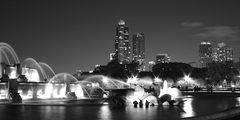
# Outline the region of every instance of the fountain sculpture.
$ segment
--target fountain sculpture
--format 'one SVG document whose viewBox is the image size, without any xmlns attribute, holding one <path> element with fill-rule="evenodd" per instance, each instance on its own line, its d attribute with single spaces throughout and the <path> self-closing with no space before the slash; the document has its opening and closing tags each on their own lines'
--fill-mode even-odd
<svg viewBox="0 0 240 120">
<path fill-rule="evenodd" d="M 0 79 L 0 100 L 10 100 L 13 102 L 21 102 L 27 100 L 45 100 L 57 100 L 62 99 L 67 100 L 94 99 L 112 98 L 112 100 L 116 100 L 116 99 L 132 103 L 134 101 L 141 101 L 146 102 L 157 105 L 160 104 L 166 104 L 164 103 L 160 103 L 159 101 L 163 102 L 177 100 L 180 96 L 180 92 L 175 88 L 168 87 L 167 81 L 163 81 L 159 79 L 145 78 L 140 79 L 136 77 L 129 78 L 126 82 L 101 75 L 93 75 L 89 76 L 85 79 L 80 81 L 76 79 L 73 75 L 66 73 L 61 73 L 55 74 L 54 70 L 47 64 L 43 62 L 38 62 L 32 58 L 26 58 L 21 64 L 16 53 L 12 47 L 6 43 L 0 43 Z M 164 101 L 161 101 L 163 98 L 168 98 Z"/>
</svg>

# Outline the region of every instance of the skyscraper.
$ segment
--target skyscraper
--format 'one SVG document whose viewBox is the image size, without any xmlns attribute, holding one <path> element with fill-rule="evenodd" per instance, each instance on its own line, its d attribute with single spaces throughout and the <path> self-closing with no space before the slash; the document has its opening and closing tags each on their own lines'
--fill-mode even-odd
<svg viewBox="0 0 240 120">
<path fill-rule="evenodd" d="M 131 54 L 130 50 L 131 50 L 130 46 L 129 35 L 129 29 L 126 25 L 125 21 L 121 20 L 118 23 L 118 24 L 116 28 L 116 32 L 115 47 L 115 54 L 116 54 L 115 56 L 118 61 L 122 64 L 122 63 L 125 64 L 130 62 L 131 61 L 130 58 Z"/>
<path fill-rule="evenodd" d="M 222 62 L 224 63 L 229 62 L 229 63 L 233 62 L 233 49 L 231 47 L 227 47 L 225 43 L 221 42 L 222 43 L 218 43 L 216 47 L 213 47 L 211 43 L 209 42 L 201 42 L 199 49 L 200 63 L 201 67 L 206 67 L 207 63 L 212 62 Z"/>
<path fill-rule="evenodd" d="M 139 65 L 138 69 L 141 70 L 145 70 L 144 66 L 145 67 L 144 61 L 145 59 L 145 38 L 144 33 L 136 33 L 138 34 L 134 34 L 132 40 L 132 48 L 133 54 L 132 56 L 134 61 L 138 61 Z"/>
<path fill-rule="evenodd" d="M 218 43 L 217 47 L 213 48 L 213 53 L 212 55 L 213 61 L 218 62 L 234 61 L 233 60 L 233 49 L 230 47 L 226 47 L 226 44 L 224 43 Z"/>
<path fill-rule="evenodd" d="M 152 71 L 153 66 L 156 64 L 155 61 L 149 61 L 148 64 L 148 70 L 151 71 Z"/>
<path fill-rule="evenodd" d="M 207 41 L 204 41 L 200 43 L 199 50 L 199 54 L 200 60 L 199 60 L 201 68 L 202 67 L 206 67 L 207 63 L 212 62 L 212 47 L 211 43 Z"/>
<path fill-rule="evenodd" d="M 226 61 L 233 61 L 233 50 L 230 46 L 229 48 L 226 48 Z"/>
<path fill-rule="evenodd" d="M 161 63 L 169 63 L 170 61 L 170 56 L 169 58 L 168 54 L 157 54 L 156 57 L 156 64 Z"/>
</svg>

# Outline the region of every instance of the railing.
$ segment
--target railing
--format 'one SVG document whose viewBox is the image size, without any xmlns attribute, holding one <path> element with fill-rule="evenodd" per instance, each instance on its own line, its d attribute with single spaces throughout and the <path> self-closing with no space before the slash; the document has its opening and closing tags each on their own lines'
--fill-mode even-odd
<svg viewBox="0 0 240 120">
<path fill-rule="evenodd" d="M 223 92 L 228 93 L 228 92 L 232 93 L 230 92 L 235 93 L 240 93 L 240 87 L 234 87 L 220 88 L 213 88 L 215 87 L 211 88 L 203 87 L 205 88 L 197 88 L 199 89 L 193 88 L 186 88 L 188 89 L 184 88 L 180 89 L 180 91 L 185 92 Z"/>
</svg>

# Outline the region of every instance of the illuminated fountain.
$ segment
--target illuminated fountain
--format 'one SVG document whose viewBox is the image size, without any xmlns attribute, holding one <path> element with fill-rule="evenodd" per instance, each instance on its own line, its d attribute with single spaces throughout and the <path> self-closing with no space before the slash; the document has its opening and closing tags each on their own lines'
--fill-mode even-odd
<svg viewBox="0 0 240 120">
<path fill-rule="evenodd" d="M 19 83 L 19 92 L 23 99 L 23 100 L 32 99 L 88 99 L 99 98 L 103 98 L 106 91 L 102 88 L 103 84 L 99 84 L 99 82 L 103 79 L 95 79 L 97 78 L 92 76 L 82 81 L 78 81 L 75 77 L 70 74 L 66 73 L 60 73 L 58 74 L 57 74 L 48 81 L 50 82 L 35 82 Z M 113 86 L 107 83 L 103 83 L 107 85 L 104 86 Z"/>
<path fill-rule="evenodd" d="M 11 64 L 16 64 L 20 63 L 19 59 L 15 51 L 14 50 L 9 44 L 5 43 L 0 43 L 0 62 L 3 63 L 10 65 Z"/>
<path fill-rule="evenodd" d="M 17 72 L 16 66 L 10 66 L 12 65 L 16 65 L 20 63 L 20 62 L 16 53 L 12 47 L 9 44 L 5 43 L 0 43 L 0 74 L 1 82 L 6 82 L 8 81 L 4 78 L 10 79 L 14 79 L 18 77 L 16 73 L 13 73 L 16 72 Z M 0 83 L 0 99 L 7 99 L 9 96 L 9 90 L 8 92 L 9 86 L 5 83 Z M 12 69 L 14 72 L 11 72 Z M 6 68 L 8 69 L 5 69 Z"/>
<path fill-rule="evenodd" d="M 9 89 L 12 84 L 10 81 L 15 81 L 14 92 L 20 95 L 20 98 L 24 100 L 55 99 L 97 99 L 108 98 L 109 92 L 113 93 L 113 98 L 115 93 L 118 94 L 119 90 L 122 92 L 127 91 L 126 101 L 131 102 L 141 100 L 145 101 L 147 100 L 156 105 L 160 102 L 157 102 L 162 95 L 169 94 L 174 101 L 180 93 L 177 89 L 168 87 L 167 82 L 162 80 L 158 78 L 153 79 L 151 78 L 138 78 L 134 76 L 130 78 L 126 82 L 101 75 L 90 75 L 85 80 L 79 81 L 72 75 L 67 73 L 63 73 L 55 74 L 54 70 L 47 64 L 43 62 L 38 62 L 32 58 L 28 58 L 24 60 L 21 64 L 15 52 L 10 45 L 4 43 L 0 43 L 0 58 L 1 66 L 0 77 L 2 78 L 0 84 L 0 100 L 10 100 L 9 93 Z"/>
<path fill-rule="evenodd" d="M 38 62 L 32 58 L 26 58 L 21 64 L 13 48 L 9 45 L 5 43 L 0 43 L 0 60 L 1 64 L 0 68 L 0 77 L 2 78 L 0 82 L 0 100 L 7 100 L 11 99 L 9 95 L 9 84 L 12 85 L 11 81 L 15 81 L 15 87 L 13 87 L 15 93 L 19 94 L 20 98 L 24 100 L 52 99 L 86 99 L 101 98 L 108 97 L 105 90 L 122 89 L 129 88 L 129 84 L 119 80 L 114 79 L 104 76 L 100 75 L 96 75 L 88 76 L 85 80 L 79 81 L 73 76 L 67 73 L 60 73 L 55 75 L 54 70 L 47 64 L 43 62 Z"/>
<path fill-rule="evenodd" d="M 160 89 L 160 95 L 158 96 L 161 100 L 161 96 L 162 97 L 165 95 L 170 95 L 170 100 L 178 101 L 182 99 L 182 94 L 179 89 L 175 88 L 168 87 L 168 84 L 166 80 L 164 80 L 163 83 L 163 87 L 164 88 Z M 165 105 L 167 105 L 170 103 L 167 102 L 165 102 L 161 104 Z M 174 103 L 177 104 L 179 103 Z"/>
<path fill-rule="evenodd" d="M 28 70 L 31 70 L 31 73 L 30 71 L 26 71 L 25 75 L 24 73 L 23 75 L 24 75 L 28 78 L 28 82 L 42 82 L 47 81 L 47 76 L 44 70 L 43 69 L 35 59 L 31 58 L 28 58 L 24 60 L 21 65 L 23 69 L 24 68 L 31 68 Z M 30 74 L 32 75 L 28 75 L 28 73 Z"/>
<path fill-rule="evenodd" d="M 83 81 L 93 82 L 92 83 L 98 84 L 101 88 L 106 89 L 118 89 L 129 88 L 129 84 L 126 83 L 122 81 L 111 78 L 101 75 L 93 75 L 88 77 L 84 80 Z"/>
<path fill-rule="evenodd" d="M 129 92 L 129 94 L 127 96 L 127 101 L 130 105 L 131 104 L 135 101 L 140 101 L 141 99 L 144 103 L 147 100 L 152 103 L 156 105 L 158 104 L 156 96 L 153 94 L 155 87 L 154 85 L 153 87 L 153 83 L 154 81 L 150 78 L 141 78 L 141 79 L 134 76 L 130 78 L 129 77 L 127 82 L 130 83 L 131 87 L 135 90 L 133 92 Z"/>
<path fill-rule="evenodd" d="M 155 105 L 161 104 L 162 105 L 169 105 L 166 101 L 173 101 L 177 102 L 173 105 L 176 105 L 181 101 L 182 97 L 182 95 L 180 91 L 176 88 L 174 88 L 168 87 L 168 83 L 165 79 L 163 82 L 161 79 L 157 78 L 151 79 L 153 78 L 139 78 L 133 77 L 128 79 L 128 83 L 133 84 L 131 87 L 134 88 L 135 91 L 129 93 L 127 97 L 129 103 L 131 104 L 135 101 L 140 101 L 141 99 L 144 103 L 146 100 Z M 166 100 L 162 103 L 160 102 L 164 96 L 165 97 L 168 96 L 168 99 Z"/>
<path fill-rule="evenodd" d="M 39 62 L 39 66 L 40 65 L 42 69 L 45 73 L 47 80 L 50 80 L 54 75 L 55 77 L 55 72 L 54 71 L 48 64 L 43 62 Z"/>
<path fill-rule="evenodd" d="M 191 74 L 185 74 L 184 72 L 184 77 L 181 78 L 177 81 L 176 85 L 183 87 L 193 88 L 194 86 L 203 87 L 204 87 L 204 84 L 206 84 L 204 80 L 200 79 L 195 79 L 191 77 L 190 78 Z"/>
<path fill-rule="evenodd" d="M 55 75 L 55 73 L 51 67 L 47 64 L 43 62 L 38 63 L 35 59 L 31 58 L 25 59 L 21 64 L 16 53 L 12 47 L 6 43 L 0 43 L 0 71 L 1 82 L 0 85 L 0 99 L 10 99 L 9 94 L 10 89 L 9 84 L 12 85 L 11 81 L 17 81 L 13 85 L 15 92 L 20 95 L 23 100 L 32 99 L 42 99 L 63 98 L 67 98 L 72 95 L 78 99 L 83 98 L 83 91 L 81 83 L 76 80 L 72 75 L 65 73 Z"/>
</svg>

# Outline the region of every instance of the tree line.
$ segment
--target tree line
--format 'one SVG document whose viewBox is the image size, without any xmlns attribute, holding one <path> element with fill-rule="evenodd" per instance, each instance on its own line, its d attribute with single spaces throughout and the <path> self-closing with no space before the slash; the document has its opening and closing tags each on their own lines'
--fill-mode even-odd
<svg viewBox="0 0 240 120">
<path fill-rule="evenodd" d="M 225 80 L 229 83 L 232 82 L 236 82 L 235 76 L 239 75 L 238 70 L 231 64 L 227 62 L 225 63 L 216 62 L 212 62 L 207 64 L 207 67 L 202 68 L 192 67 L 190 64 L 177 62 L 163 63 L 159 63 L 153 66 L 151 71 L 138 71 L 138 62 L 134 61 L 128 64 L 121 64 L 116 60 L 112 60 L 114 61 L 111 61 L 106 65 L 97 66 L 94 70 L 94 71 L 90 73 L 88 72 L 83 73 L 83 75 L 87 75 L 91 74 L 98 75 L 103 75 L 118 79 L 120 79 L 124 81 L 128 78 L 136 75 L 140 78 L 147 77 L 152 77 L 150 78 L 158 77 L 164 79 L 170 78 L 171 79 L 176 82 L 178 79 L 184 77 L 184 75 L 190 75 L 190 77 L 197 79 L 201 79 L 205 81 L 208 84 L 215 84 L 213 85 L 221 84 L 222 81 Z"/>
</svg>

